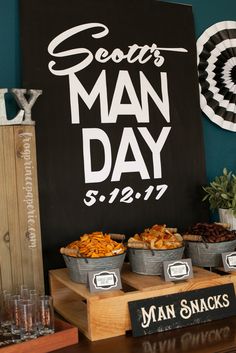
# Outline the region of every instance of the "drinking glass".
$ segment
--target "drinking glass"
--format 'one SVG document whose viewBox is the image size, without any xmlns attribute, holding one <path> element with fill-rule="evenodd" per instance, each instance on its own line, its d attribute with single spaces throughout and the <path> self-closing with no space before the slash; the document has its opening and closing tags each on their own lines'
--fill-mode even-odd
<svg viewBox="0 0 236 353">
<path fill-rule="evenodd" d="M 3 290 L 1 296 L 1 332 L 3 336 L 10 336 L 11 334 L 11 318 L 10 305 L 10 301 L 11 293 L 5 290 Z"/>
<path fill-rule="evenodd" d="M 29 289 L 27 285 L 22 284 L 20 287 L 20 293 L 21 299 L 27 300 L 28 298 L 29 300 Z"/>
<path fill-rule="evenodd" d="M 3 291 L 0 291 L 0 337 L 2 334 L 2 329 L 3 313 Z"/>
<path fill-rule="evenodd" d="M 12 341 L 15 342 L 15 343 L 20 341 L 21 340 L 20 333 L 20 322 L 19 305 L 21 300 L 20 295 L 12 295 L 10 299 L 10 304 L 11 322 L 11 329 Z"/>
<path fill-rule="evenodd" d="M 19 310 L 20 330 L 20 334 L 21 340 L 27 340 L 32 339 L 37 337 L 36 313 L 35 304 L 30 300 L 21 300 L 19 303 Z"/>
<path fill-rule="evenodd" d="M 37 290 L 35 289 L 29 289 L 29 296 L 34 295 L 39 295 Z"/>
<path fill-rule="evenodd" d="M 38 325 L 39 335 L 42 335 L 51 334 L 55 332 L 54 325 L 54 317 L 53 300 L 51 296 L 47 295 L 41 295 L 43 296 L 39 296 L 39 321 Z"/>
<path fill-rule="evenodd" d="M 35 310 L 36 320 L 37 330 L 39 326 L 39 295 L 38 295 L 36 290 L 30 290 L 30 299 L 35 305 Z"/>
</svg>

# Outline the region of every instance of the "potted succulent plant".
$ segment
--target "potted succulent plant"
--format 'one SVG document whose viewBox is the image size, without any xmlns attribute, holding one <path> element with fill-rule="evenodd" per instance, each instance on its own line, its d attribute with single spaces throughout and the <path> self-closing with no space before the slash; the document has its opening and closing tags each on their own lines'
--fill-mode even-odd
<svg viewBox="0 0 236 353">
<path fill-rule="evenodd" d="M 213 211 L 218 209 L 220 222 L 224 223 L 228 223 L 230 225 L 230 229 L 236 229 L 236 176 L 230 171 L 225 168 L 223 170 L 223 174 L 219 176 L 216 176 L 214 180 L 207 186 L 203 188 L 206 193 L 205 198 L 204 196 L 203 201 L 208 200 L 210 205 L 210 209 Z"/>
</svg>

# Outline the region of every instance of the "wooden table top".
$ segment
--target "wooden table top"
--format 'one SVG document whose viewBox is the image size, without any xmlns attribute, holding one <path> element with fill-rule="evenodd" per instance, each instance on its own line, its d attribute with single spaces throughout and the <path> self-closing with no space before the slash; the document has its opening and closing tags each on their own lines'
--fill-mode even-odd
<svg viewBox="0 0 236 353">
<path fill-rule="evenodd" d="M 91 342 L 87 338 L 80 334 L 79 337 L 79 343 L 59 350 L 54 351 L 54 353 L 140 353 L 221 353 L 236 353 L 236 317 L 232 317 L 230 318 L 224 319 L 208 323 L 160 333 L 134 338 L 130 332 L 125 336 L 124 336 Z"/>
</svg>

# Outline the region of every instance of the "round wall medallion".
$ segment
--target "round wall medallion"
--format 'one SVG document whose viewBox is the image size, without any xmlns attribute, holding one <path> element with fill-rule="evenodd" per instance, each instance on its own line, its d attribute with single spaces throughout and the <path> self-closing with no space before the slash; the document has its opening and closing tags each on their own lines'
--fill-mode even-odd
<svg viewBox="0 0 236 353">
<path fill-rule="evenodd" d="M 236 132 L 236 21 L 224 21 L 215 24 L 210 27 L 201 35 L 197 41 L 198 63 L 198 69 L 200 89 L 200 103 L 202 111 L 207 115 L 209 119 L 221 127 L 228 130 Z"/>
</svg>

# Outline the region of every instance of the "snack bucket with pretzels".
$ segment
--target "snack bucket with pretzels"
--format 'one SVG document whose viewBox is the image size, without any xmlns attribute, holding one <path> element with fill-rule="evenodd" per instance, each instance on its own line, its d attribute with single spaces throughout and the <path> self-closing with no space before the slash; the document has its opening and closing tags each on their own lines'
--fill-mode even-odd
<svg viewBox="0 0 236 353">
<path fill-rule="evenodd" d="M 129 239 L 128 244 L 128 254 L 131 267 L 132 271 L 139 274 L 146 275 L 161 275 L 163 271 L 163 261 L 174 260 L 179 260 L 183 257 L 184 249 L 184 244 L 181 235 L 177 233 L 177 228 L 168 228 L 164 225 L 154 225 L 153 227 L 146 229 L 141 234 L 137 234 L 133 237 Z"/>
<path fill-rule="evenodd" d="M 65 248 L 61 248 L 60 251 L 63 256 L 66 265 L 69 271 L 69 276 L 72 281 L 79 283 L 87 283 L 89 271 L 109 270 L 117 268 L 121 270 L 126 254 L 126 248 L 123 243 L 125 236 L 121 234 L 104 234 L 101 232 L 95 232 L 90 234 L 84 234 L 80 239 L 68 244 Z M 120 243 L 115 240 L 121 240 Z"/>
</svg>

